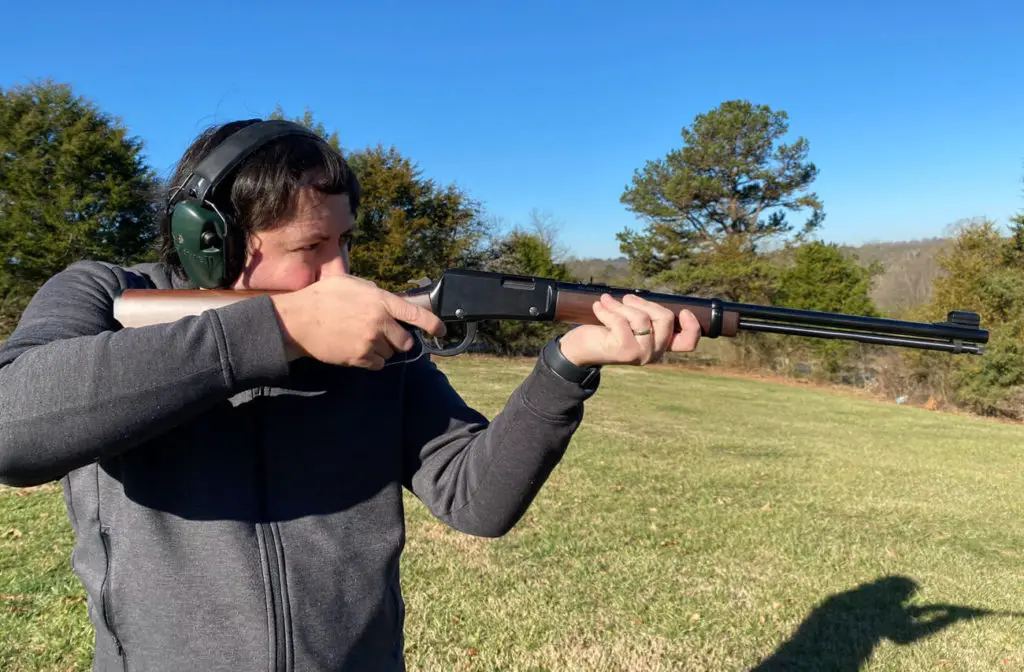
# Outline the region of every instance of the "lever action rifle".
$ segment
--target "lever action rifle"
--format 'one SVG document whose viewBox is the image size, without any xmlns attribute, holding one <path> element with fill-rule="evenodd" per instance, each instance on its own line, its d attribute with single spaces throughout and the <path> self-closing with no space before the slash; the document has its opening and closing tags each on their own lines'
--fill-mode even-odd
<svg viewBox="0 0 1024 672">
<path fill-rule="evenodd" d="M 437 281 L 424 280 L 419 287 L 395 293 L 438 316 L 447 326 L 458 325 L 465 329 L 462 341 L 453 347 L 435 346 L 418 333 L 425 349 L 434 355 L 451 356 L 467 351 L 476 336 L 477 323 L 484 320 L 516 320 L 600 325 L 591 307 L 605 292 L 618 299 L 632 293 L 672 310 L 677 315 L 688 308 L 699 321 L 703 338 L 732 337 L 743 331 L 773 333 L 967 354 L 981 354 L 990 334 L 980 328 L 980 316 L 970 311 L 950 311 L 945 322 L 927 323 L 741 303 L 593 284 L 572 283 L 536 277 L 462 269 L 446 270 Z M 114 301 L 114 317 L 126 328 L 169 322 L 263 294 L 279 293 L 272 291 L 248 290 L 130 290 L 123 291 Z"/>
</svg>

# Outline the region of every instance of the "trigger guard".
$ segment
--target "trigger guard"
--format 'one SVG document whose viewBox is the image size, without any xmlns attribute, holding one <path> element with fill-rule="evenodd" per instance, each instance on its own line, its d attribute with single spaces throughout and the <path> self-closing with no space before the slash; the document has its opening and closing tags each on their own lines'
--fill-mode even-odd
<svg viewBox="0 0 1024 672">
<path fill-rule="evenodd" d="M 417 331 L 422 346 L 425 351 L 431 355 L 444 356 L 453 356 L 461 354 L 467 351 L 475 339 L 477 328 L 477 322 L 467 322 L 465 335 L 462 341 L 456 346 L 449 348 L 445 348 L 433 347 L 421 331 Z"/>
</svg>

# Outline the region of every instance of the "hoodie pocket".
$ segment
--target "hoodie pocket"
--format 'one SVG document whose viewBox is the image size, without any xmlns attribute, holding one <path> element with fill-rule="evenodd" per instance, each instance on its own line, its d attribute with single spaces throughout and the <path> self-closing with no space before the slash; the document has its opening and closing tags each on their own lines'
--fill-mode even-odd
<svg viewBox="0 0 1024 672">
<path fill-rule="evenodd" d="M 111 596 L 112 573 L 111 548 L 109 536 L 109 529 L 105 527 L 100 527 L 100 534 L 103 545 L 105 558 L 104 578 L 101 587 L 101 607 L 103 623 L 113 639 L 117 655 L 121 659 L 123 668 L 127 670 L 122 645 L 114 627 L 113 610 Z"/>
</svg>

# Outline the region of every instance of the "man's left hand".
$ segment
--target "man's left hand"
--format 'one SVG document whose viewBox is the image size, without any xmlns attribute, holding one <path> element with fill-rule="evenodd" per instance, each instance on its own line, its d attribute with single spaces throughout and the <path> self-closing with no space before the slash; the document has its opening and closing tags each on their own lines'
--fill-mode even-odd
<svg viewBox="0 0 1024 672">
<path fill-rule="evenodd" d="M 580 325 L 564 335 L 560 342 L 562 354 L 577 366 L 620 365 L 642 366 L 660 361 L 665 352 L 691 352 L 697 347 L 701 334 L 701 328 L 695 316 L 688 309 L 680 311 L 678 319 L 680 332 L 674 331 L 678 320 L 671 310 L 632 294 L 625 295 L 621 302 L 605 293 L 593 306 L 594 314 L 603 325 Z"/>
</svg>

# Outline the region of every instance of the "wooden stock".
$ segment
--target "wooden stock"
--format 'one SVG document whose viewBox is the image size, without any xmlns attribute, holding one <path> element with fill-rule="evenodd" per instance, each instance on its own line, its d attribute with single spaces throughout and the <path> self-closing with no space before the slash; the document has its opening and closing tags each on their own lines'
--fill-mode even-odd
<svg viewBox="0 0 1024 672">
<path fill-rule="evenodd" d="M 265 294 L 272 295 L 280 292 L 248 290 L 127 290 L 114 300 L 114 318 L 125 327 L 133 328 L 173 322 L 184 317 L 200 315 L 204 311 L 223 307 L 246 299 Z"/>
<path fill-rule="evenodd" d="M 261 295 L 275 295 L 285 292 L 277 291 L 247 290 L 190 290 L 181 289 L 177 290 L 126 290 L 114 300 L 114 318 L 126 328 L 134 328 L 173 322 L 184 317 L 199 315 L 205 311 L 218 308 Z M 430 300 L 427 293 L 404 299 L 430 311 Z"/>
<path fill-rule="evenodd" d="M 555 311 L 555 321 L 579 324 L 601 325 L 593 311 L 593 304 L 599 297 L 591 293 L 583 293 L 567 291 L 559 291 Z M 677 318 L 675 326 L 677 333 L 680 329 L 678 316 L 681 311 L 688 310 L 694 314 L 701 326 L 702 333 L 708 334 L 711 328 L 712 312 L 710 307 L 696 304 L 689 304 L 684 301 L 652 301 L 671 310 Z M 739 313 L 734 311 L 723 311 L 720 337 L 734 337 L 739 330 Z"/>
</svg>

